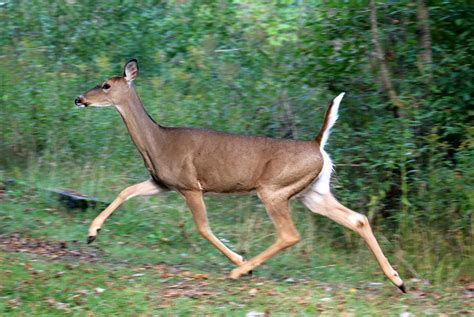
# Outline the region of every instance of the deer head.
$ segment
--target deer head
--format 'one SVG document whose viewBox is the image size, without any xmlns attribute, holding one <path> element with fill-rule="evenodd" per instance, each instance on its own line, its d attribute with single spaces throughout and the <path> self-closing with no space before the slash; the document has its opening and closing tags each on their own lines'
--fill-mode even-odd
<svg viewBox="0 0 474 317">
<path fill-rule="evenodd" d="M 135 58 L 125 63 L 123 76 L 115 76 L 108 79 L 79 96 L 75 100 L 76 106 L 81 107 L 89 107 L 87 106 L 101 107 L 114 106 L 122 103 L 127 97 L 131 90 L 134 90 L 132 83 L 138 74 L 138 62 Z"/>
</svg>

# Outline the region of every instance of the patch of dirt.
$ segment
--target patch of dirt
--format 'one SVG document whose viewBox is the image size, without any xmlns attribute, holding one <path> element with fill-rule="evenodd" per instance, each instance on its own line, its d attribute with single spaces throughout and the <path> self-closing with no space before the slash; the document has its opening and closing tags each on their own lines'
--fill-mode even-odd
<svg viewBox="0 0 474 317">
<path fill-rule="evenodd" d="M 164 280 L 173 280 L 173 284 L 166 283 L 160 291 L 161 298 L 169 299 L 185 297 L 194 298 L 200 298 L 204 297 L 211 298 L 216 296 L 220 293 L 212 289 L 212 287 L 208 281 L 210 275 L 185 270 L 184 266 L 180 265 L 169 265 L 161 263 L 162 264 L 149 264 L 134 270 L 136 273 L 130 276 L 121 277 L 121 279 L 132 279 L 147 274 L 146 271 L 151 270 L 159 274 L 160 277 Z M 179 278 L 179 282 L 175 280 Z"/>
<path fill-rule="evenodd" d="M 83 261 L 97 261 L 99 256 L 97 250 L 83 250 L 78 247 L 79 242 L 75 241 L 71 242 L 61 241 L 51 241 L 39 239 L 23 235 L 19 233 L 13 233 L 15 234 L 0 236 L 0 248 L 1 248 L 7 251 L 34 254 L 54 260 L 59 259 L 71 259 Z"/>
<path fill-rule="evenodd" d="M 210 297 L 214 297 L 220 294 L 216 291 L 210 290 L 209 283 L 202 281 L 198 282 L 194 281 L 184 281 L 171 285 L 165 287 L 161 292 L 161 296 L 164 298 L 170 298 L 187 297 L 191 298 Z"/>
<path fill-rule="evenodd" d="M 168 303 L 170 299 L 187 297 L 196 299 L 199 298 L 213 298 L 220 294 L 218 293 L 208 280 L 209 280 L 209 275 L 185 270 L 183 266 L 177 265 L 156 264 L 154 265 L 147 265 L 135 271 L 144 272 L 148 270 L 152 270 L 158 273 L 163 280 L 172 280 L 173 284 L 166 283 L 160 290 L 160 297 L 163 299 L 169 299 L 164 301 Z M 145 273 L 132 274 L 132 277 L 144 275 Z M 177 282 L 176 279 L 180 279 Z"/>
</svg>

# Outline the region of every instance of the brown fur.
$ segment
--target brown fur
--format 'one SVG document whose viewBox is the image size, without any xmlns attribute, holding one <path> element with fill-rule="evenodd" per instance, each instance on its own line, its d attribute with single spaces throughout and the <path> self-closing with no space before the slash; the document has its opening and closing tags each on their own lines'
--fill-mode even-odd
<svg viewBox="0 0 474 317">
<path fill-rule="evenodd" d="M 322 169 L 324 161 L 319 144 L 329 124 L 329 119 L 334 100 L 330 103 L 320 132 L 314 141 L 305 141 L 238 135 L 202 129 L 163 127 L 153 121 L 144 108 L 131 82 L 138 76 L 138 65 L 135 59 L 125 64 L 124 77 L 113 77 L 104 83 L 93 88 L 76 99 L 76 106 L 101 106 L 114 105 L 120 113 L 133 141 L 138 149 L 151 176 L 150 180 L 126 188 L 92 223 L 89 229 L 89 242 L 94 240 L 103 223 L 120 204 L 132 197 L 140 195 L 150 195 L 171 189 L 175 190 L 182 194 L 191 210 L 197 227 L 201 235 L 208 240 L 234 263 L 239 266 L 230 273 L 230 278 L 237 278 L 250 271 L 282 250 L 298 242 L 301 238 L 291 219 L 288 207 L 288 199 L 306 190 L 301 201 L 314 212 L 322 214 L 359 233 L 367 242 L 386 275 L 397 285 L 402 288 L 403 283 L 384 256 L 371 230 L 366 217 L 339 204 L 330 193 L 320 193 L 309 185 L 317 178 Z M 219 193 L 242 193 L 256 191 L 274 224 L 278 234 L 276 242 L 263 252 L 247 262 L 239 255 L 230 250 L 216 238 L 209 227 L 203 194 L 208 192 Z"/>
</svg>

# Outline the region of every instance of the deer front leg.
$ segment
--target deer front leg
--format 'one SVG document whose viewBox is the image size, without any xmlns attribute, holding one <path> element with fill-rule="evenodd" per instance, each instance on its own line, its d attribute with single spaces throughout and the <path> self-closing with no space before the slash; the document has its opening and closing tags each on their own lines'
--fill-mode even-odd
<svg viewBox="0 0 474 317">
<path fill-rule="evenodd" d="M 200 234 L 212 244 L 227 257 L 234 263 L 239 266 L 245 263 L 242 256 L 232 251 L 223 244 L 212 232 L 209 225 L 206 208 L 203 200 L 203 196 L 202 192 L 198 191 L 186 191 L 182 193 L 193 215 L 194 220 L 197 228 Z"/>
<path fill-rule="evenodd" d="M 88 244 L 94 241 L 104 222 L 123 202 L 133 197 L 138 196 L 143 196 L 157 194 L 163 190 L 151 179 L 144 182 L 130 186 L 123 190 L 113 202 L 103 211 L 94 219 L 90 226 L 89 231 L 89 235 L 87 241 Z"/>
<path fill-rule="evenodd" d="M 258 255 L 246 262 L 241 266 L 233 270 L 230 274 L 230 278 L 234 279 L 238 279 L 240 276 L 249 272 L 281 251 L 299 242 L 301 238 L 292 221 L 288 206 L 288 199 L 279 198 L 274 193 L 265 195 L 258 193 L 265 206 L 269 215 L 273 222 L 277 231 L 277 241 L 267 249 Z"/>
<path fill-rule="evenodd" d="M 303 204 L 313 212 L 323 215 L 348 228 L 356 232 L 363 238 L 375 257 L 386 277 L 392 281 L 401 291 L 406 292 L 403 281 L 392 267 L 383 253 L 375 237 L 374 236 L 367 217 L 359 213 L 355 212 L 339 203 L 330 193 L 325 194 L 321 194 L 315 191 L 311 190 L 302 197 Z"/>
</svg>

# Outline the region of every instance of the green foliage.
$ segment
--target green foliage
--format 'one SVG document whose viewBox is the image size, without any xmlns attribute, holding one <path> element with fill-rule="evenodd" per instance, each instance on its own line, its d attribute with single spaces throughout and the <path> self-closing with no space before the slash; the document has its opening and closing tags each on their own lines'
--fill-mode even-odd
<svg viewBox="0 0 474 317">
<path fill-rule="evenodd" d="M 381 84 L 379 66 L 374 56 L 369 14 L 366 1 L 288 1 L 270 2 L 246 1 L 104 1 L 8 1 L 0 6 L 2 29 L 0 36 L 0 163 L 8 175 L 19 176 L 25 167 L 38 166 L 51 171 L 79 166 L 87 170 L 94 166 L 101 171 L 86 190 L 100 195 L 105 176 L 114 185 L 127 178 L 143 179 L 146 172 L 120 118 L 113 109 L 77 109 L 73 104 L 74 97 L 112 75 L 120 74 L 125 60 L 132 57 L 139 58 L 141 73 L 136 86 L 151 116 L 164 125 L 206 127 L 229 132 L 310 139 L 317 133 L 328 100 L 342 91 L 348 92 L 342 104 L 340 117 L 330 141 L 329 152 L 336 163 L 335 191 L 341 200 L 355 209 L 368 214 L 371 221 L 384 227 L 390 236 L 415 257 L 415 251 L 427 247 L 426 236 L 432 241 L 442 238 L 445 246 L 431 249 L 432 259 L 472 255 L 473 183 L 473 101 L 474 9 L 470 1 L 434 1 L 428 3 L 432 39 L 433 61 L 431 78 L 420 69 L 416 6 L 413 1 L 377 2 L 381 40 L 396 91 L 405 106 L 397 116 Z M 56 180 L 56 185 L 71 186 L 81 175 Z M 335 228 L 334 235 L 348 245 L 352 241 Z M 159 237 L 159 233 L 150 233 L 150 238 Z"/>
</svg>

